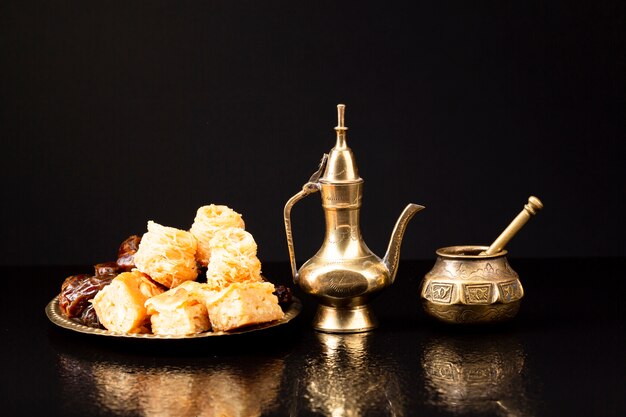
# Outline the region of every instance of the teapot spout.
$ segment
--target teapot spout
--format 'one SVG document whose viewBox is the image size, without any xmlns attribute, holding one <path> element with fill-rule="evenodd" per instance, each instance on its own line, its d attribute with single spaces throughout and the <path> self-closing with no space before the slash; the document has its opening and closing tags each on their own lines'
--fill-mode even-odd
<svg viewBox="0 0 626 417">
<path fill-rule="evenodd" d="M 393 230 L 387 251 L 383 259 L 383 261 L 390 273 L 391 283 L 394 282 L 399 262 L 401 245 L 407 224 L 417 212 L 425 208 L 424 206 L 411 203 L 404 210 L 399 217 Z"/>
</svg>

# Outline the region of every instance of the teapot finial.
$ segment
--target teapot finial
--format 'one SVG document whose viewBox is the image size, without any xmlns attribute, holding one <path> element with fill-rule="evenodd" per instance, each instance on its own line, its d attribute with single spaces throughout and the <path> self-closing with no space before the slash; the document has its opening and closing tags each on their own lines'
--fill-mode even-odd
<svg viewBox="0 0 626 417">
<path fill-rule="evenodd" d="M 346 140 L 348 128 L 345 125 L 345 110 L 346 106 L 343 104 L 337 104 L 338 124 L 334 129 L 337 137 L 335 147 L 331 149 L 324 173 L 320 179 L 321 182 L 330 183 L 351 183 L 363 181 L 359 175 L 355 159 L 352 151 L 348 146 Z"/>
<path fill-rule="evenodd" d="M 345 133 L 348 129 L 345 125 L 345 108 L 346 108 L 345 104 L 338 104 L 337 106 L 338 120 L 338 124 L 334 129 L 336 129 L 338 141 L 340 137 L 344 140 L 343 146 L 344 145 L 345 147 Z"/>
</svg>

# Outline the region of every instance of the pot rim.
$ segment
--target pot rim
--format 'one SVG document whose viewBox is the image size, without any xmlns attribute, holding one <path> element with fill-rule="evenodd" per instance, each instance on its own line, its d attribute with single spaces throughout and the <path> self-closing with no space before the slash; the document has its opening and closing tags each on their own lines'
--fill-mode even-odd
<svg viewBox="0 0 626 417">
<path fill-rule="evenodd" d="M 480 252 L 487 250 L 490 246 L 476 245 L 459 245 L 457 246 L 453 246 L 443 247 L 436 250 L 436 254 L 441 257 L 448 259 L 491 259 L 505 256 L 508 252 L 504 249 L 492 255 L 479 255 Z M 465 252 L 470 252 L 470 254 L 466 254 Z"/>
</svg>

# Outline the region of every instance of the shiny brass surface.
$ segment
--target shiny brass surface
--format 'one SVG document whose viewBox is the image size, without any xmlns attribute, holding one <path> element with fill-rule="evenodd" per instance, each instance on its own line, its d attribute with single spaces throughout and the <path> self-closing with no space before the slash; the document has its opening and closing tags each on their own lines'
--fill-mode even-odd
<svg viewBox="0 0 626 417">
<path fill-rule="evenodd" d="M 448 323 L 459 324 L 474 324 L 499 322 L 513 318 L 517 313 L 524 293 L 519 277 L 507 262 L 505 249 L 492 255 L 480 255 L 488 248 L 485 246 L 452 246 L 437 250 L 438 257 L 432 269 L 427 273 L 422 282 L 421 295 L 425 311 L 435 318 Z"/>
<path fill-rule="evenodd" d="M 507 227 L 494 242 L 490 245 L 488 249 L 480 254 L 488 255 L 492 255 L 503 250 L 510 240 L 513 238 L 532 216 L 536 215 L 538 211 L 543 208 L 543 204 L 537 197 L 531 196 L 524 208 Z"/>
<path fill-rule="evenodd" d="M 300 286 L 304 292 L 317 298 L 320 306 L 313 323 L 314 328 L 323 332 L 340 333 L 361 332 L 375 328 L 377 324 L 368 306 L 369 301 L 393 282 L 396 276 L 402 239 L 408 222 L 423 206 L 408 204 L 395 225 L 386 255 L 381 259 L 366 246 L 360 231 L 360 212 L 363 190 L 363 180 L 359 175 L 354 156 L 346 141 L 345 105 L 339 104 L 338 109 L 338 124 L 336 128 L 336 143 L 328 155 L 324 155 L 318 169 L 300 191 L 286 202 L 284 213 L 285 228 L 294 283 Z M 298 270 L 297 266 L 291 226 L 291 209 L 300 199 L 320 191 L 326 222 L 325 239 L 319 251 Z"/>
<path fill-rule="evenodd" d="M 526 383 L 523 375 L 526 354 L 521 343 L 513 335 L 491 334 L 469 334 L 437 337 L 427 342 L 420 359 L 424 371 L 425 389 L 427 396 L 427 402 L 443 410 L 460 415 L 479 415 L 520 416 L 532 415 L 532 405 L 526 394 Z"/>
<path fill-rule="evenodd" d="M 316 323 L 316 328 L 321 331 L 331 333 L 355 333 L 369 330 L 378 326 L 378 320 L 373 314 L 371 309 L 367 305 L 363 305 L 350 308 L 330 307 L 320 303 L 313 321 Z"/>
<path fill-rule="evenodd" d="M 298 390 L 293 396 L 301 401 L 302 414 L 339 417 L 355 417 L 377 415 L 400 416 L 411 415 L 406 408 L 406 397 L 399 382 L 400 366 L 389 359 L 388 354 L 372 351 L 373 333 L 339 334 L 320 333 L 316 333 L 317 344 L 313 343 L 303 363 L 303 370 Z M 291 415 L 301 415 L 297 411 Z"/>
</svg>

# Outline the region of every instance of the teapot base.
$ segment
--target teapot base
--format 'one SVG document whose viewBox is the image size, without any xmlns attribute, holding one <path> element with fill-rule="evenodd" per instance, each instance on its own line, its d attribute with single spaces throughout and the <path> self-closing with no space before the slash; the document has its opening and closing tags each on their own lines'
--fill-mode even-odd
<svg viewBox="0 0 626 417">
<path fill-rule="evenodd" d="M 378 326 L 378 321 L 375 316 L 369 305 L 365 305 L 347 308 L 342 308 L 319 305 L 312 324 L 314 329 L 321 332 L 330 333 L 354 333 L 365 332 L 373 329 Z"/>
</svg>

